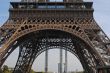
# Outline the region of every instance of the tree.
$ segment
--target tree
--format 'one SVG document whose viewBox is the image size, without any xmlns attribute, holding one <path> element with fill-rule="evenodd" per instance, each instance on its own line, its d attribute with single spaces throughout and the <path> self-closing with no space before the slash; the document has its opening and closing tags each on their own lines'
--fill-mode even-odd
<svg viewBox="0 0 110 73">
<path fill-rule="evenodd" d="M 2 69 L 0 67 L 0 73 L 3 73 Z"/>
<path fill-rule="evenodd" d="M 30 73 L 35 73 L 33 69 L 31 69 Z"/>
<path fill-rule="evenodd" d="M 7 65 L 4 65 L 3 68 L 3 73 L 10 73 L 9 69 Z"/>
</svg>

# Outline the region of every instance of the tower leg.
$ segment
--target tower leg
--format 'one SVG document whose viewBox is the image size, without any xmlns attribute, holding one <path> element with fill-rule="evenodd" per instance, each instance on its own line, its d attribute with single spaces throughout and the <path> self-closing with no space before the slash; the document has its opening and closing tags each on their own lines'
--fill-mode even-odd
<svg viewBox="0 0 110 73">
<path fill-rule="evenodd" d="M 36 46 L 37 44 L 35 44 L 35 42 L 26 42 L 26 43 L 24 43 L 20 46 L 20 50 L 19 50 L 19 56 L 15 67 L 13 73 L 30 73 L 31 67 L 32 66 L 33 62 L 35 59 L 36 57 L 38 46 Z M 34 43 L 34 44 L 33 44 Z"/>
</svg>

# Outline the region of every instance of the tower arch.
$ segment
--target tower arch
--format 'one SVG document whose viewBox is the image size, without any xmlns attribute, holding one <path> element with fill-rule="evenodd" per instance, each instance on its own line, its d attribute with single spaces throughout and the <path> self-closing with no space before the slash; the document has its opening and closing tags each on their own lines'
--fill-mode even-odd
<svg viewBox="0 0 110 73">
<path fill-rule="evenodd" d="M 109 44 L 110 40 L 97 24 L 94 19 L 93 17 L 93 13 L 92 2 L 77 2 L 74 0 L 74 4 L 73 2 L 44 2 L 44 0 L 40 2 L 33 2 L 33 0 L 29 1 L 28 0 L 24 0 L 24 1 L 18 2 L 12 2 L 10 3 L 12 7 L 9 10 L 10 14 L 9 18 L 5 24 L 0 28 L 0 68 L 4 62 L 7 58 L 16 48 L 19 45 L 20 49 L 18 60 L 14 70 L 14 73 L 18 72 L 19 73 L 28 73 L 38 52 L 42 53 L 42 51 L 45 51 L 45 46 L 42 47 L 42 45 L 45 45 L 49 47 L 47 48 L 54 47 L 68 47 L 63 44 L 65 43 L 71 47 L 72 46 L 68 43 L 73 43 L 72 47 L 76 47 L 75 48 L 67 49 L 73 51 L 75 50 L 82 64 L 87 73 L 96 73 L 97 71 L 97 66 L 101 67 L 102 66 L 107 66 L 106 62 L 107 63 L 109 64 L 110 62 L 109 58 L 110 54 Z M 70 41 L 66 42 L 68 37 Z M 50 42 L 48 46 L 47 43 L 47 42 Z M 28 67 L 28 71 L 27 69 L 26 67 Z M 25 2 L 25 1 L 28 1 L 29 2 Z"/>
</svg>

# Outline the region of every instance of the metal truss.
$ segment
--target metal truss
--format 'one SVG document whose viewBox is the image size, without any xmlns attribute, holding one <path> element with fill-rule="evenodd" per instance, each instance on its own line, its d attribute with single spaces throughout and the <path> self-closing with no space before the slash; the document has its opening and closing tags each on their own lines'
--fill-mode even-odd
<svg viewBox="0 0 110 73">
<path fill-rule="evenodd" d="M 103 68 L 102 67 L 110 65 L 110 40 L 100 27 L 98 25 L 95 21 L 93 15 L 93 11 L 94 11 L 92 7 L 93 2 L 84 2 L 81 0 L 66 0 L 63 2 L 49 2 L 46 0 L 35 2 L 32 0 L 29 3 L 27 0 L 23 0 L 20 2 L 10 2 L 10 6 L 9 13 L 10 13 L 9 18 L 0 28 L 0 66 L 1 68 L 3 64 L 10 54 L 19 46 L 19 56 L 13 73 L 29 73 L 32 65 L 36 57 L 44 51 L 48 50 L 46 49 L 60 48 L 64 49 L 73 53 L 80 61 L 86 73 L 96 73 L 97 71 L 97 67 Z M 49 8 L 52 4 L 55 8 Z M 58 6 L 63 6 L 63 8 L 58 8 Z M 44 8 L 41 7 L 43 6 Z M 107 72 L 102 72 L 105 73 Z"/>
<path fill-rule="evenodd" d="M 27 41 L 27 38 L 22 44 L 21 46 L 20 44 L 20 48 L 18 60 L 13 73 L 20 73 L 18 72 L 25 73 L 29 73 L 29 71 L 33 63 L 37 56 L 43 52 L 44 51 L 49 50 L 47 49 L 52 49 L 56 48 L 63 49 L 67 50 L 76 55 L 76 56 L 80 61 L 81 62 L 83 67 L 86 72 L 87 73 L 96 73 L 96 67 L 102 65 L 101 61 L 93 56 L 96 54 L 91 54 L 91 52 L 89 52 L 90 50 L 86 48 L 89 48 L 85 43 L 81 42 L 82 41 L 74 37 L 70 37 L 68 34 L 62 35 L 59 33 L 58 32 L 59 31 L 53 31 L 55 34 L 51 34 L 52 33 L 52 30 L 46 30 L 48 31 L 44 30 L 46 31 L 39 31 L 41 32 L 34 34 L 36 33 L 34 33 L 30 35 L 26 35 L 29 37 Z M 41 36 L 31 37 L 31 35 L 43 35 Z M 56 34 L 56 32 L 57 34 L 57 36 L 52 36 L 54 35 Z M 42 34 L 46 33 L 46 35 L 45 36 Z M 68 35 L 68 37 L 67 37 L 64 35 Z M 48 38 L 46 37 L 48 34 Z M 65 36 L 65 38 L 62 37 Z"/>
</svg>

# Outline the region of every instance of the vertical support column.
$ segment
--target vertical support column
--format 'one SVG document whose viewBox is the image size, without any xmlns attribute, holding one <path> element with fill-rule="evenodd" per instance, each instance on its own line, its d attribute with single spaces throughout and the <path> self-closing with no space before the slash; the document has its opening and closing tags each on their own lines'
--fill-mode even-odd
<svg viewBox="0 0 110 73">
<path fill-rule="evenodd" d="M 60 63 L 58 63 L 58 73 L 60 73 Z"/>
<path fill-rule="evenodd" d="M 67 69 L 68 59 L 67 55 L 68 57 L 67 52 L 67 50 L 65 50 L 65 62 L 64 69 L 64 73 L 67 73 Z"/>
<path fill-rule="evenodd" d="M 45 73 L 48 73 L 48 50 L 46 48 L 45 57 Z"/>
<path fill-rule="evenodd" d="M 60 47 L 60 68 L 59 69 L 60 73 L 62 73 L 62 65 L 63 55 L 63 51 Z"/>
<path fill-rule="evenodd" d="M 48 35 L 46 31 L 45 35 L 46 35 L 45 41 L 46 40 L 45 44 L 46 48 L 45 57 L 45 73 L 48 73 L 48 47 L 47 49 L 48 41 Z"/>
</svg>

